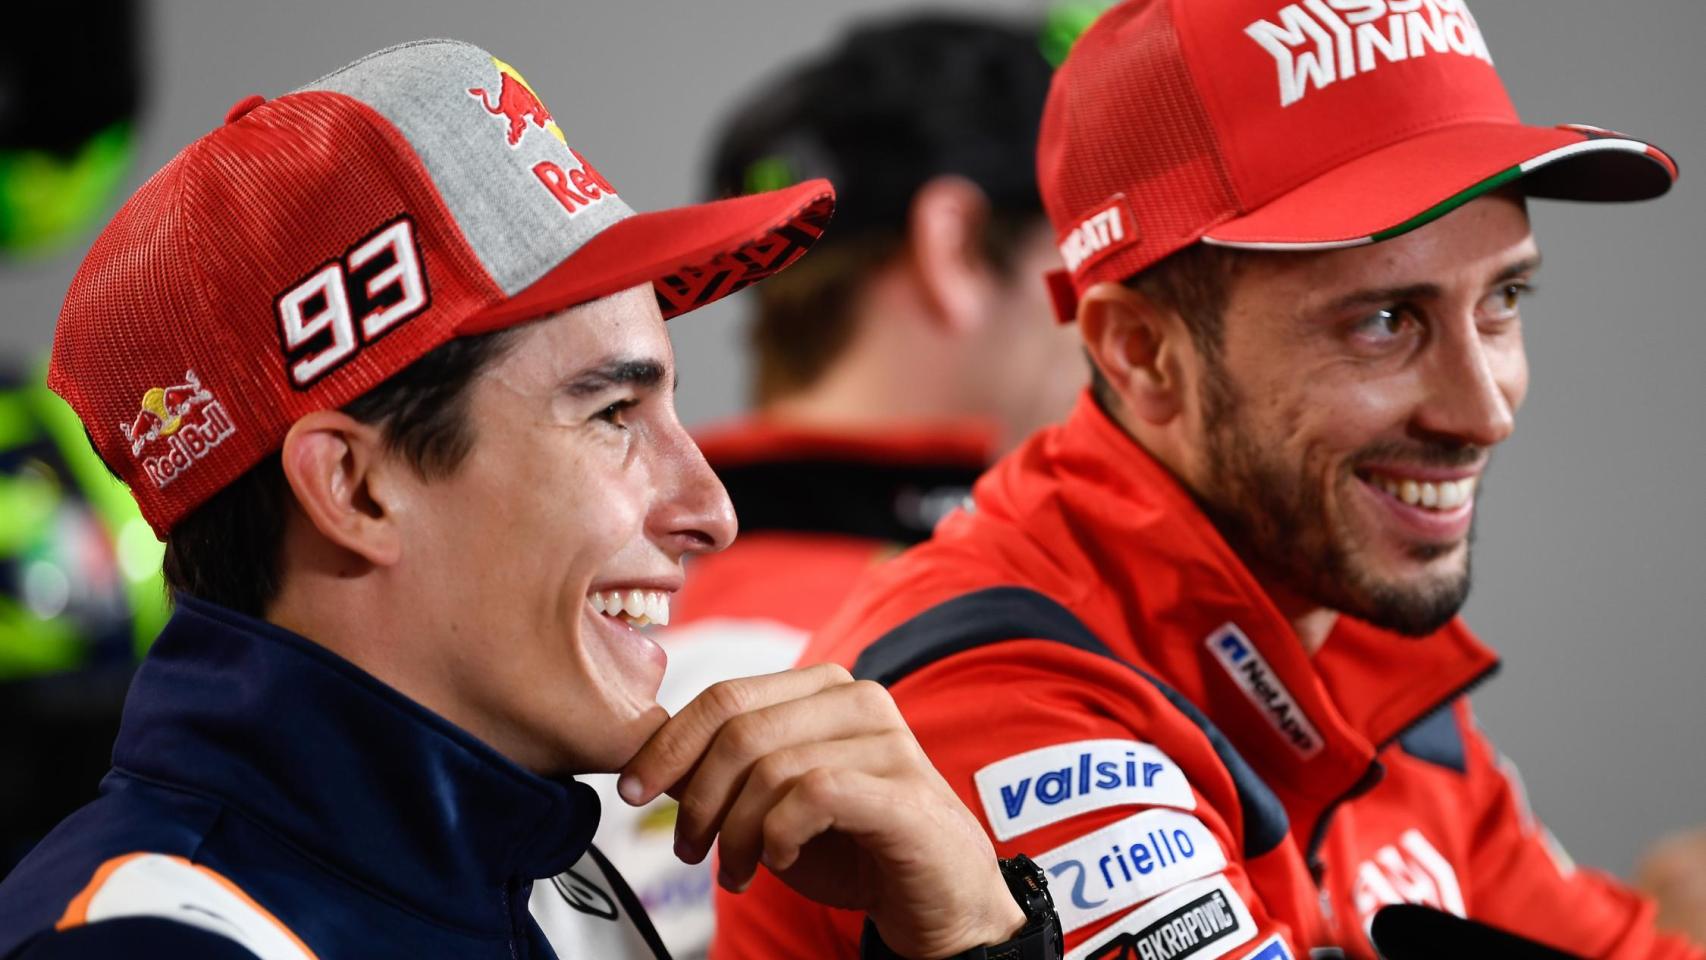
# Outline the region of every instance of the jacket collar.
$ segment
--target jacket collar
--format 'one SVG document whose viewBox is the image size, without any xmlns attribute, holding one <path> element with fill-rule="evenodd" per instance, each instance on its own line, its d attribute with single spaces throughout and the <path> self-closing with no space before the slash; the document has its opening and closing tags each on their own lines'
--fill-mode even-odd
<svg viewBox="0 0 1706 960">
<path fill-rule="evenodd" d="M 1049 556 L 1044 566 L 1059 571 L 1056 598 L 1087 615 L 1098 632 L 1111 623 L 1124 628 L 1102 637 L 1115 651 L 1142 665 L 1204 709 L 1284 802 L 1295 823 L 1316 824 L 1339 801 L 1376 781 L 1375 752 L 1496 668 L 1497 660 L 1457 619 L 1425 639 L 1403 637 L 1342 615 L 1324 648 L 1310 659 L 1291 626 L 1178 481 L 1085 395 L 1066 424 L 1040 435 L 990 473 L 976 488 L 979 512 L 1006 516 L 1029 533 L 1033 548 Z"/>
<path fill-rule="evenodd" d="M 573 864 L 590 844 L 600 810 L 594 790 L 571 780 L 556 782 L 529 773 L 468 734 L 327 650 L 290 631 L 181 594 L 172 617 L 138 671 L 130 691 L 113 757 L 116 769 L 212 798 L 252 819 L 354 879 L 440 922 L 476 931 L 507 932 L 513 884 L 558 874 Z"/>
<path fill-rule="evenodd" d="M 896 424 L 880 429 L 829 429 L 794 425 L 760 416 L 726 423 L 695 436 L 702 450 L 728 491 L 744 534 L 775 532 L 849 536 L 911 545 L 926 539 L 942 516 L 964 502 L 975 480 L 994 459 L 995 425 L 977 419 Z"/>
</svg>

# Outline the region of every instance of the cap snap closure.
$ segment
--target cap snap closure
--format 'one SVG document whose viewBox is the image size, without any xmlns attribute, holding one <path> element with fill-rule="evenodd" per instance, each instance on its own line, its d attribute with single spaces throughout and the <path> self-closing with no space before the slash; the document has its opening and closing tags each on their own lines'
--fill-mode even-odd
<svg viewBox="0 0 1706 960">
<path fill-rule="evenodd" d="M 225 123 L 229 124 L 236 121 L 258 106 L 266 102 L 266 98 L 258 94 L 251 94 L 237 101 L 228 111 L 225 118 Z"/>
</svg>

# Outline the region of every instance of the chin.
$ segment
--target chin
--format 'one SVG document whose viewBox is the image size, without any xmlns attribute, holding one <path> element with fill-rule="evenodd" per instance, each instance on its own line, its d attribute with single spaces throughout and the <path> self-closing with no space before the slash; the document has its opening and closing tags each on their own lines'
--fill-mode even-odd
<svg viewBox="0 0 1706 960">
<path fill-rule="evenodd" d="M 587 731 L 580 731 L 582 742 L 576 752 L 580 759 L 575 763 L 574 773 L 613 773 L 621 770 L 670 717 L 666 710 L 654 702 L 647 708 L 620 718 L 612 717 L 605 722 L 597 724 L 597 741 L 589 744 L 584 742 Z"/>
<path fill-rule="evenodd" d="M 1387 577 L 1360 577 L 1348 612 L 1375 625 L 1404 635 L 1418 637 L 1429 635 L 1448 624 L 1461 609 L 1469 594 L 1470 579 L 1466 545 L 1457 556 L 1447 556 L 1423 565 L 1410 564 L 1404 573 Z"/>
</svg>

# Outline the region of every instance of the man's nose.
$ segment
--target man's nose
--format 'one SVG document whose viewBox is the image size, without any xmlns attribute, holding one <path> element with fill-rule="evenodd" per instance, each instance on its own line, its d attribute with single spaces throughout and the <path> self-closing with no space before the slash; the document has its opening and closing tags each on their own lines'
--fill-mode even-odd
<svg viewBox="0 0 1706 960">
<path fill-rule="evenodd" d="M 1485 338 L 1476 331 L 1472 319 L 1466 324 L 1467 332 L 1440 337 L 1428 368 L 1428 398 L 1417 416 L 1418 426 L 1429 434 L 1462 444 L 1489 448 L 1505 440 L 1513 431 L 1515 406 L 1520 399 L 1526 370 L 1520 344 L 1507 344 Z"/>
<path fill-rule="evenodd" d="M 734 540 L 737 532 L 737 521 L 733 506 L 723 485 L 692 440 L 682 430 L 669 457 L 671 476 L 661 509 L 656 517 L 657 533 L 666 543 L 670 553 L 677 555 L 715 552 L 725 548 Z"/>
</svg>

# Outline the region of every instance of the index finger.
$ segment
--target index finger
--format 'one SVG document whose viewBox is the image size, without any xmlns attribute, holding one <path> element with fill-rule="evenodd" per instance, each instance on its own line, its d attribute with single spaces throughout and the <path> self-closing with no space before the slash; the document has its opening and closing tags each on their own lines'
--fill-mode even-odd
<svg viewBox="0 0 1706 960">
<path fill-rule="evenodd" d="M 810 667 L 724 681 L 706 689 L 655 732 L 625 766 L 618 781 L 618 792 L 626 802 L 638 806 L 685 782 L 723 725 L 737 716 L 772 705 L 808 697 L 830 687 L 853 682 L 848 670 L 836 664 L 819 664 Z"/>
</svg>

